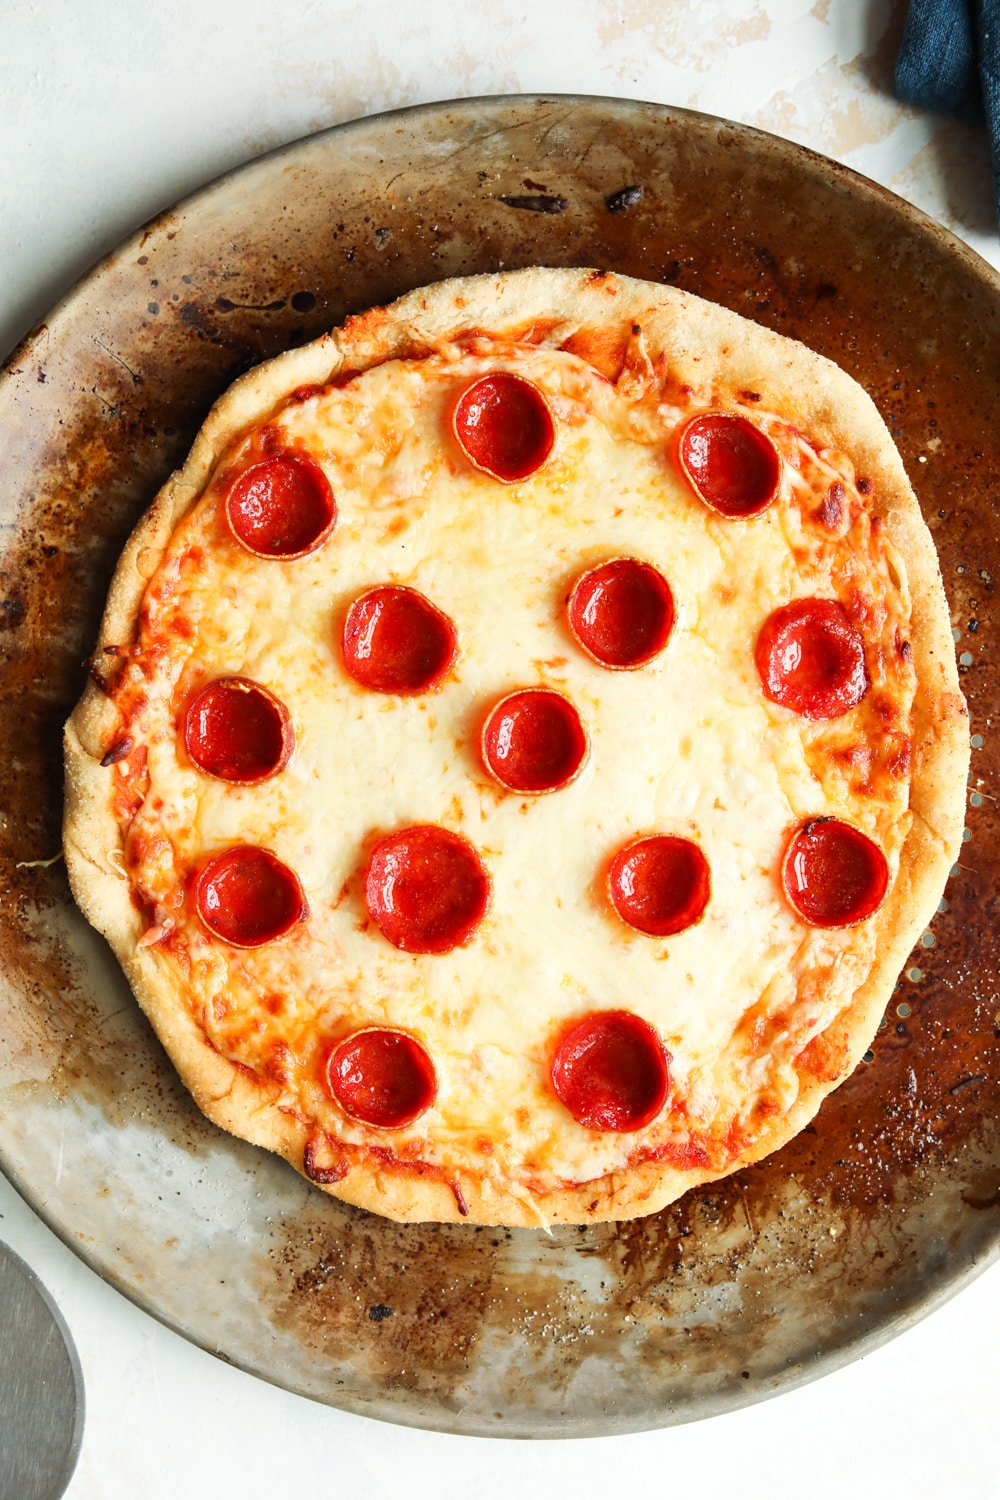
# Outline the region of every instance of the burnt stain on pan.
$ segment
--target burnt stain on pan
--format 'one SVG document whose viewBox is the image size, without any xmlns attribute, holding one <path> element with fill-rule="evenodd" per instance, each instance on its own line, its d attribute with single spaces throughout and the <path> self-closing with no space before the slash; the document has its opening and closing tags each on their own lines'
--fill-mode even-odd
<svg viewBox="0 0 1000 1500">
<path fill-rule="evenodd" d="M 359 1210 L 340 1211 L 351 1219 L 332 1233 L 329 1213 L 316 1209 L 312 1254 L 304 1254 L 301 1227 L 296 1225 L 293 1241 L 273 1253 L 268 1271 L 275 1276 L 280 1294 L 276 1312 L 278 1325 L 292 1328 L 327 1356 L 343 1359 L 351 1348 L 359 1350 L 374 1383 L 401 1384 L 413 1390 L 434 1391 L 444 1397 L 470 1375 L 492 1322 L 499 1313 L 505 1326 L 519 1323 L 527 1335 L 531 1324 L 549 1319 L 563 1292 L 556 1275 L 504 1270 L 510 1236 L 506 1231 L 455 1228 L 443 1225 L 405 1226 L 381 1223 Z"/>
<path fill-rule="evenodd" d="M 745 1404 L 871 1344 L 994 1253 L 1000 1224 L 1000 915 L 994 875 L 1000 863 L 997 606 L 1000 464 L 994 417 L 1000 403 L 1000 303 L 994 279 L 941 231 L 836 165 L 760 133 L 657 107 L 600 100 L 484 100 L 362 122 L 264 159 L 154 222 L 99 267 L 12 356 L 0 389 L 0 734 L 5 767 L 0 812 L 0 1157 L 52 1225 L 110 1279 L 189 1336 L 239 1365 L 334 1405 L 454 1431 L 540 1434 L 631 1431 Z M 870 391 L 899 445 L 939 551 L 974 734 L 967 840 L 930 933 L 909 959 L 867 1060 L 783 1151 L 642 1221 L 540 1231 L 396 1225 L 338 1203 L 300 1180 L 283 1162 L 223 1135 L 200 1116 L 157 1044 L 101 940 L 90 936 L 72 906 L 63 866 L 23 866 L 57 854 L 62 810 L 61 727 L 82 689 L 111 573 L 129 531 L 186 450 L 212 402 L 243 369 L 412 288 L 449 276 L 536 264 L 594 266 L 676 285 L 720 302 L 837 360 Z M 240 1233 L 227 1236 L 225 1259 L 190 1226 L 214 1211 L 203 1182 L 208 1171 L 240 1198 Z M 96 1151 L 79 1159 L 80 1181 L 56 1185 L 53 1142 L 85 1114 Z M 180 1156 L 193 1209 L 173 1226 L 161 1205 L 179 1190 L 155 1148 L 160 1139 Z M 572 212 L 517 209 L 530 196 L 565 198 Z M 114 1153 L 138 1138 L 142 1162 Z M 198 1252 L 198 1294 L 187 1261 Z"/>
<path fill-rule="evenodd" d="M 617 214 L 626 212 L 637 206 L 641 201 L 645 192 L 640 184 L 632 184 L 624 187 L 608 195 L 605 200 L 605 204 L 609 213 Z"/>
<path fill-rule="evenodd" d="M 519 211 L 550 215 L 564 213 L 568 206 L 568 200 L 560 195 L 546 194 L 534 194 L 532 195 L 501 195 L 499 201 L 509 207 Z"/>
</svg>

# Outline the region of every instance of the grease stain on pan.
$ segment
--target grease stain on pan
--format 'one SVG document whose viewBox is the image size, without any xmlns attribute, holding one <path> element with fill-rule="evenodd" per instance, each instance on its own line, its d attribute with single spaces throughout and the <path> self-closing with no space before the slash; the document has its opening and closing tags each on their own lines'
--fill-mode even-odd
<svg viewBox="0 0 1000 1500">
<path fill-rule="evenodd" d="M 291 1327 L 317 1351 L 342 1361 L 359 1354 L 364 1376 L 379 1388 L 447 1392 L 468 1380 L 488 1330 L 502 1325 L 514 1339 L 535 1323 L 557 1321 L 567 1293 L 557 1276 L 541 1274 L 536 1266 L 519 1272 L 509 1266 L 511 1239 L 503 1232 L 434 1226 L 386 1225 L 357 1210 L 346 1224 L 318 1211 L 311 1226 L 294 1225 L 285 1246 L 272 1252 L 268 1273 L 277 1277 L 274 1318 L 279 1327 Z"/>
<path fill-rule="evenodd" d="M 0 1112 L 6 1112 L 12 1134 L 22 1106 L 34 1119 L 46 1107 L 56 1114 L 63 1108 L 82 1116 L 92 1109 L 112 1131 L 123 1131 L 147 1120 L 149 1129 L 194 1157 L 218 1150 L 220 1134 L 199 1111 L 153 1035 L 102 939 L 85 927 L 73 909 L 65 876 L 46 872 L 48 892 L 40 899 L 54 903 L 44 912 L 24 910 L 15 970 L 9 955 L 0 952 L 0 979 L 3 983 L 4 1046 L 0 1054 Z M 109 982 L 95 987 L 92 973 L 101 967 L 109 971 Z"/>
</svg>

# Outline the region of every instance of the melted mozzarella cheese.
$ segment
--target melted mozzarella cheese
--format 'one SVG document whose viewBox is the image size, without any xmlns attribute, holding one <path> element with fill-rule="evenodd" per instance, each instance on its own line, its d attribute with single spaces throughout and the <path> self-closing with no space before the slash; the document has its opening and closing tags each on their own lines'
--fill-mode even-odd
<svg viewBox="0 0 1000 1500">
<path fill-rule="evenodd" d="M 291 563 L 258 559 L 242 550 L 225 531 L 219 478 L 180 528 L 148 597 L 149 631 L 165 633 L 182 617 L 190 633 L 173 633 L 169 668 L 152 683 L 139 725 L 148 748 L 149 790 L 131 834 L 170 840 L 137 867 L 143 893 L 182 924 L 192 964 L 187 996 L 222 1054 L 266 1074 L 279 1050 L 285 1099 L 343 1142 L 386 1142 L 453 1169 L 487 1170 L 480 1140 L 493 1143 L 493 1172 L 544 1190 L 620 1169 L 636 1148 L 683 1142 L 693 1128 L 717 1132 L 764 1097 L 787 1109 L 797 1089 L 793 1057 L 849 1000 L 866 967 L 866 934 L 808 929 L 782 900 L 778 867 L 788 831 L 802 818 L 833 812 L 867 829 L 894 862 L 905 830 L 906 783 L 888 783 L 861 799 L 818 747 L 826 730 L 764 700 L 752 657 L 758 630 L 772 608 L 800 595 L 832 592 L 828 539 L 811 537 L 800 500 L 814 482 L 795 458 L 795 437 L 764 416 L 787 461 L 779 503 L 750 523 L 713 516 L 685 484 L 673 456 L 673 438 L 686 413 L 649 395 L 630 401 L 572 354 L 529 348 L 505 355 L 388 363 L 283 410 L 270 425 L 323 466 L 338 502 L 337 530 L 316 553 Z M 359 876 L 375 836 L 412 823 L 435 823 L 464 834 L 479 851 L 493 880 L 489 914 L 468 946 L 440 956 L 396 951 L 367 918 Z M 587 1012 L 624 1007 L 654 1025 L 672 1056 L 671 1104 L 639 1138 L 579 1127 L 553 1094 L 548 1069 L 561 1030 Z M 360 688 L 344 671 L 339 637 L 352 600 L 384 582 L 416 588 L 455 622 L 460 656 L 439 690 L 411 699 Z M 280 775 L 250 788 L 201 776 L 186 758 L 176 725 L 193 690 L 227 673 L 257 679 L 284 701 L 295 727 L 296 751 Z M 208 854 L 239 841 L 264 844 L 298 873 L 311 917 L 285 939 L 249 952 L 226 949 L 201 929 L 183 889 L 186 874 Z M 663 572 L 675 596 L 676 624 L 664 653 L 637 671 L 606 671 L 578 648 L 566 626 L 565 600 L 581 572 L 615 555 L 645 559 Z M 439 1077 L 436 1105 L 410 1127 L 387 1136 L 347 1119 L 324 1090 L 321 1066 L 333 1039 L 370 1023 L 407 1028 L 424 1041 Z M 477 744 L 484 715 L 502 694 L 536 684 L 559 689 L 577 706 L 590 736 L 590 757 L 576 782 L 552 794 L 528 798 L 504 791 L 484 771 Z M 451 405 L 469 380 L 494 368 L 513 368 L 543 389 L 558 420 L 557 449 L 528 481 L 504 486 L 468 465 L 449 430 Z M 604 878 L 611 855 L 635 837 L 663 831 L 696 840 L 711 865 L 711 900 L 699 924 L 667 940 L 627 928 L 609 905 Z M 888 566 L 863 554 L 866 577 L 902 610 Z M 748 1041 L 749 1015 L 770 1022 L 766 1047 Z M 802 980 L 829 967 L 822 989 Z"/>
</svg>

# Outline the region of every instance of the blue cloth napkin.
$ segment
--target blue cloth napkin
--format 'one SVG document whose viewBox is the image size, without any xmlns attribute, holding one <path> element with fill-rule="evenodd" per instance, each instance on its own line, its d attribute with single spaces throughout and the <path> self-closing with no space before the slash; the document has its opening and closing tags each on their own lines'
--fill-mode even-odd
<svg viewBox="0 0 1000 1500">
<path fill-rule="evenodd" d="M 1000 218 L 1000 0 L 911 0 L 896 68 L 895 93 L 899 100 L 974 123 L 985 123 L 990 137 L 998 212 Z"/>
</svg>

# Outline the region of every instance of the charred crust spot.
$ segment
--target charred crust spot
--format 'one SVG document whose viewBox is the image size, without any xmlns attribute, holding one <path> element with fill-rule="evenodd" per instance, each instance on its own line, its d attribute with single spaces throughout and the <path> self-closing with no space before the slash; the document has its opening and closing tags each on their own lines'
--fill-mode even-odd
<svg viewBox="0 0 1000 1500">
<path fill-rule="evenodd" d="M 640 185 L 635 184 L 625 186 L 607 196 L 605 203 L 608 212 L 615 214 L 626 212 L 638 205 L 644 195 L 644 188 Z"/>
<path fill-rule="evenodd" d="M 550 215 L 563 213 L 568 206 L 568 201 L 563 196 L 547 194 L 535 195 L 501 195 L 499 201 L 516 210 Z"/>
<path fill-rule="evenodd" d="M 843 484 L 839 482 L 834 482 L 822 502 L 817 513 L 818 519 L 821 525 L 830 530 L 835 529 L 840 523 L 842 517 L 845 497 L 845 492 Z"/>
<path fill-rule="evenodd" d="M 859 493 L 863 495 L 867 495 L 871 493 L 873 488 L 873 484 L 871 480 L 864 477 L 859 477 L 856 482 L 856 487 Z"/>
<path fill-rule="evenodd" d="M 376 1323 L 380 1323 L 393 1316 L 393 1310 L 386 1304 L 380 1303 L 369 1306 L 368 1313 L 368 1319 Z"/>
<path fill-rule="evenodd" d="M 740 391 L 741 398 L 748 403 L 757 403 L 761 401 L 762 397 L 761 393 L 749 390 Z"/>
<path fill-rule="evenodd" d="M 347 1176 L 350 1168 L 346 1161 L 339 1161 L 328 1167 L 319 1166 L 316 1159 L 318 1150 L 322 1142 L 316 1137 L 312 1137 L 305 1146 L 303 1160 L 303 1171 L 308 1178 L 319 1185 L 332 1185 L 340 1182 Z"/>
<path fill-rule="evenodd" d="M 102 767 L 109 767 L 125 759 L 132 751 L 134 742 L 131 736 L 125 736 L 111 746 L 102 758 L 100 763 Z"/>
<path fill-rule="evenodd" d="M 101 692 L 110 697 L 112 691 L 110 683 L 101 671 L 97 662 L 89 657 L 84 663 L 85 670 Z"/>
</svg>

